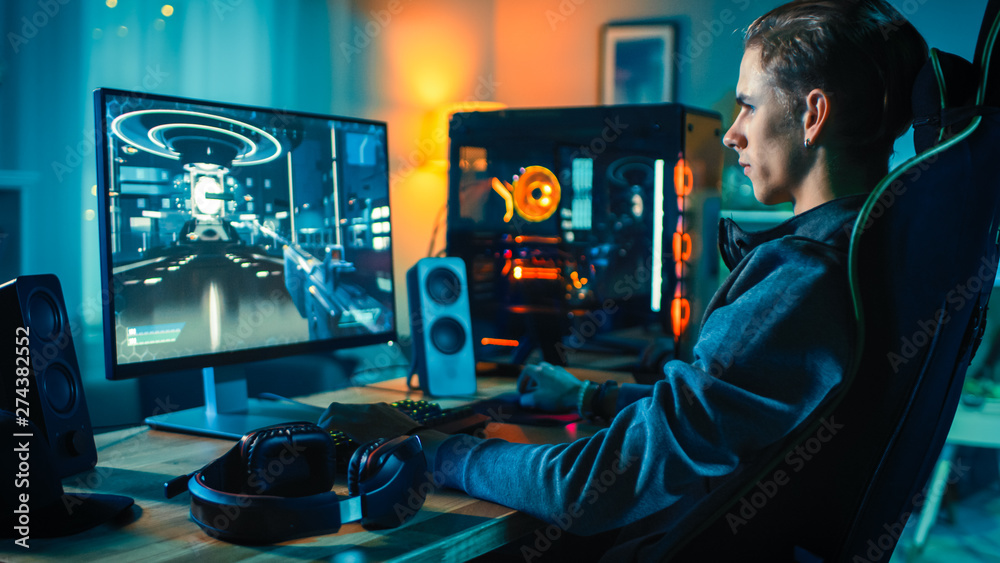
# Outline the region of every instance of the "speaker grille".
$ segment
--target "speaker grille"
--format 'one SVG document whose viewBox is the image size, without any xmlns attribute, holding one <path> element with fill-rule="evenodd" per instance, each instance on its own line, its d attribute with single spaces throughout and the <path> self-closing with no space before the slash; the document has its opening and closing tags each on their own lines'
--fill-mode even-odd
<svg viewBox="0 0 1000 563">
<path fill-rule="evenodd" d="M 450 269 L 438 267 L 428 273 L 425 283 L 427 296 L 440 305 L 449 305 L 455 303 L 461 294 L 462 288 L 462 284 L 457 275 Z"/>
<path fill-rule="evenodd" d="M 45 369 L 41 379 L 42 393 L 46 400 L 54 411 L 62 415 L 69 415 L 73 410 L 76 403 L 76 385 L 73 377 L 68 367 L 59 362 L 54 362 Z"/>
<path fill-rule="evenodd" d="M 31 328 L 31 338 L 39 337 L 45 340 L 54 340 L 62 331 L 62 316 L 60 312 L 60 308 L 55 299 L 50 293 L 42 289 L 38 289 L 29 295 L 26 309 L 28 318 L 27 323 Z"/>
<path fill-rule="evenodd" d="M 22 326 L 29 330 L 29 350 L 28 355 L 33 373 L 30 418 L 44 435 L 51 450 L 54 474 L 63 479 L 96 466 L 97 459 L 91 424 L 65 303 L 58 278 L 51 274 L 19 276 L 11 282 L 0 285 L 0 326 Z M 16 363 L 14 345 L 0 350 L 0 372 Z M 16 397 L 3 388 L 0 392 L 0 407 L 9 411 L 14 410 Z M 21 356 L 24 352 L 18 347 L 17 356 Z"/>
<path fill-rule="evenodd" d="M 436 349 L 443 354 L 451 355 L 461 351 L 465 343 L 466 337 L 465 330 L 459 322 L 452 318 L 448 317 L 437 319 L 433 324 L 430 333 L 431 341 Z"/>
</svg>

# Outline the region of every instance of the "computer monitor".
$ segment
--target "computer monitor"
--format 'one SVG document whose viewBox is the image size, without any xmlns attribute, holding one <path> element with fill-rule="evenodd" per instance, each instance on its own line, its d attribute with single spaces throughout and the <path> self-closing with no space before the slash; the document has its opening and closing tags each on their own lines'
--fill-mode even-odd
<svg viewBox="0 0 1000 563">
<path fill-rule="evenodd" d="M 245 379 L 240 369 L 215 369 L 278 357 L 395 341 L 397 333 L 393 279 L 386 126 L 384 122 L 211 102 L 109 89 L 95 90 L 99 215 L 103 290 L 106 376 L 114 380 L 192 368 L 203 369 L 206 407 L 154 416 L 145 421 L 154 427 L 230 437 L 276 422 L 317 419 L 318 411 L 291 403 L 247 398 Z"/>
</svg>

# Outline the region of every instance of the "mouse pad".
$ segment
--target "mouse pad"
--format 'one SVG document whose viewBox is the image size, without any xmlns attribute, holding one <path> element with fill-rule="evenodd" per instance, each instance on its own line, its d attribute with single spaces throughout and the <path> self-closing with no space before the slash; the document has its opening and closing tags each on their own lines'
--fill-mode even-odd
<svg viewBox="0 0 1000 563">
<path fill-rule="evenodd" d="M 522 407 L 519 403 L 520 394 L 515 391 L 502 394 L 490 399 L 483 400 L 472 405 L 476 412 L 493 416 L 489 411 L 502 415 L 504 422 L 511 424 L 533 426 L 561 426 L 582 420 L 578 413 L 570 413 L 554 414 Z"/>
</svg>

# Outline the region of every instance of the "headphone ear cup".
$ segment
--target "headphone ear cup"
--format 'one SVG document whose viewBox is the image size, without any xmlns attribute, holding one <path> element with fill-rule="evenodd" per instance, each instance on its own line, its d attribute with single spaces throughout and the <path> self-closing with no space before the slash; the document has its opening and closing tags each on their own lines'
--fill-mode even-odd
<svg viewBox="0 0 1000 563">
<path fill-rule="evenodd" d="M 427 491 L 427 464 L 425 455 L 418 437 L 402 435 L 394 438 L 377 440 L 363 445 L 353 455 L 348 468 L 348 486 L 351 496 L 361 496 L 362 506 L 362 525 L 367 529 L 393 528 L 407 522 L 423 504 Z M 405 510 L 398 509 L 405 506 Z"/>
<path fill-rule="evenodd" d="M 336 448 L 328 433 L 312 423 L 290 423 L 263 428 L 246 435 L 241 441 L 242 468 L 240 468 L 239 491 L 248 494 L 290 497 L 299 497 L 328 492 L 333 485 L 336 465 Z"/>
<path fill-rule="evenodd" d="M 369 454 L 387 441 L 384 437 L 367 443 L 358 448 L 351 457 L 347 471 L 348 491 L 350 496 L 356 496 L 360 494 L 360 484 L 368 476 L 365 472 Z"/>
</svg>

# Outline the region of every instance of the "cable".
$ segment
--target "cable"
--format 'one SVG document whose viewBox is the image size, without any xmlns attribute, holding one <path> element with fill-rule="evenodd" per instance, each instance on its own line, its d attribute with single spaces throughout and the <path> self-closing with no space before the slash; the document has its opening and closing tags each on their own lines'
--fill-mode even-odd
<svg viewBox="0 0 1000 563">
<path fill-rule="evenodd" d="M 431 257 L 435 256 L 434 249 L 435 244 L 441 224 L 446 217 L 446 213 L 449 205 L 446 202 L 439 210 L 435 217 L 434 226 L 430 239 L 430 244 L 426 256 Z M 441 216 L 445 214 L 445 218 Z"/>
</svg>

